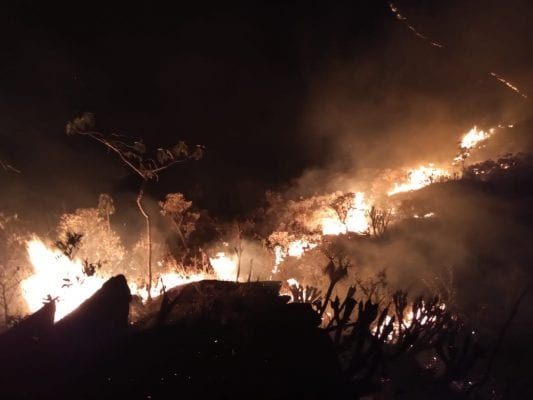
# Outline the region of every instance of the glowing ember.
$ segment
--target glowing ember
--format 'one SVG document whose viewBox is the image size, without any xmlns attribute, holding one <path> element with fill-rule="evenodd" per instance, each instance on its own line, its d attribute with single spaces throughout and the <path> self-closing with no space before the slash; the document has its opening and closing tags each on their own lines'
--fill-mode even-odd
<svg viewBox="0 0 533 400">
<path fill-rule="evenodd" d="M 400 333 L 403 330 L 409 329 L 413 325 L 415 320 L 421 325 L 425 325 L 436 321 L 437 317 L 436 315 L 426 315 L 421 308 L 417 309 L 416 314 L 413 310 L 412 305 L 408 305 L 408 310 L 403 317 L 402 321 L 399 323 L 397 320 L 393 322 L 392 331 L 387 337 L 387 341 L 394 343 L 397 340 Z M 386 315 L 381 327 L 388 325 L 392 319 L 392 316 Z M 376 326 L 371 330 L 374 335 L 378 335 L 380 332 L 380 327 Z M 446 303 L 441 303 L 438 307 L 442 310 L 446 309 Z"/>
<path fill-rule="evenodd" d="M 218 279 L 222 280 L 231 281 L 236 280 L 237 266 L 238 261 L 236 256 L 228 256 L 223 252 L 219 252 L 213 257 L 209 259 L 212 266 Z"/>
<path fill-rule="evenodd" d="M 412 169 L 407 172 L 407 180 L 402 183 L 395 183 L 392 189 L 388 193 L 389 197 L 398 193 L 418 190 L 433 183 L 450 177 L 450 173 L 444 169 L 434 167 L 432 163 L 427 166 L 422 166 L 416 169 Z"/>
<path fill-rule="evenodd" d="M 431 212 L 425 214 L 422 216 L 417 215 L 419 214 L 414 214 L 414 218 L 418 219 L 419 218 L 431 218 L 435 216 L 435 213 Z"/>
<path fill-rule="evenodd" d="M 494 129 L 491 129 L 488 133 L 482 130 L 478 130 L 475 125 L 471 130 L 462 137 L 460 145 L 461 149 L 471 149 L 476 146 L 481 142 L 487 139 L 494 133 Z"/>
<path fill-rule="evenodd" d="M 77 260 L 72 261 L 58 250 L 50 250 L 39 239 L 32 239 L 27 245 L 29 257 L 35 271 L 33 275 L 21 282 L 21 287 L 26 303 L 32 313 L 42 307 L 44 299 L 48 297 L 57 298 L 56 307 L 55 321 L 59 320 L 79 306 L 85 300 L 101 288 L 106 279 L 97 275 L 87 276 L 83 273 L 83 267 L 81 261 Z"/>
</svg>

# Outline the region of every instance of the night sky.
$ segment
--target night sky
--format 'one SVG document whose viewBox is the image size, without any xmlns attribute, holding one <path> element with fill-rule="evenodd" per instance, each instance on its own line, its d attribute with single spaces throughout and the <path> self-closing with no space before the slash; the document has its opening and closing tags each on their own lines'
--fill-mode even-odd
<svg viewBox="0 0 533 400">
<path fill-rule="evenodd" d="M 459 135 L 474 125 L 489 126 L 500 123 L 530 124 L 530 103 L 489 75 L 493 71 L 515 83 L 523 92 L 533 94 L 531 32 L 533 6 L 527 1 L 399 1 L 395 3 L 413 26 L 445 47 L 437 48 L 415 34 L 392 14 L 387 2 L 378 0 L 326 2 L 201 2 L 166 5 L 148 3 L 123 5 L 95 2 L 47 2 L 26 0 L 3 3 L 0 12 L 0 157 L 22 170 L 20 174 L 1 173 L 3 189 L 2 209 L 22 211 L 54 221 L 57 213 L 94 205 L 100 192 L 133 198 L 138 182 L 116 157 L 87 138 L 65 136 L 64 124 L 83 111 L 95 112 L 98 130 L 125 134 L 157 147 L 171 145 L 179 140 L 206 145 L 207 152 L 204 160 L 174 167 L 161 175 L 161 181 L 148 189 L 156 201 L 169 191 L 181 191 L 215 215 L 230 216 L 254 209 L 266 189 L 286 190 L 311 169 L 335 174 L 367 168 L 395 167 L 423 155 L 439 157 L 441 152 L 453 150 Z"/>
</svg>

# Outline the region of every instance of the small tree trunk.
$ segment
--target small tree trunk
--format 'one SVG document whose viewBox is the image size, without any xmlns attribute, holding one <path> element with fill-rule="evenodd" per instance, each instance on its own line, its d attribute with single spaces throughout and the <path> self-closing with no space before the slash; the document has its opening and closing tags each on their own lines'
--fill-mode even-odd
<svg viewBox="0 0 533 400">
<path fill-rule="evenodd" d="M 237 283 L 240 275 L 241 264 L 242 252 L 242 242 L 239 236 L 239 240 L 237 250 L 237 254 L 238 258 L 236 276 L 236 281 Z"/>
<path fill-rule="evenodd" d="M 176 230 L 182 244 L 184 248 L 184 250 L 187 250 L 187 243 L 182 231 L 181 228 L 183 217 L 180 217 L 179 222 L 179 223 L 173 218 L 171 218 L 173 224 Z"/>
<path fill-rule="evenodd" d="M 6 289 L 6 285 L 2 283 L 1 287 L 2 293 L 1 292 L 2 297 L 2 301 L 4 316 L 4 328 L 6 329 L 8 328 L 9 320 L 9 313 L 7 296 Z"/>
<path fill-rule="evenodd" d="M 146 222 L 146 234 L 148 250 L 147 252 L 148 258 L 147 257 L 148 275 L 148 285 L 147 289 L 148 293 L 148 300 L 151 300 L 152 274 L 152 257 L 151 234 L 151 229 L 150 218 L 149 216 L 143 207 L 142 202 L 144 193 L 144 189 L 146 185 L 146 180 L 143 180 L 142 184 L 137 197 L 137 205 L 141 213 L 144 217 Z"/>
</svg>

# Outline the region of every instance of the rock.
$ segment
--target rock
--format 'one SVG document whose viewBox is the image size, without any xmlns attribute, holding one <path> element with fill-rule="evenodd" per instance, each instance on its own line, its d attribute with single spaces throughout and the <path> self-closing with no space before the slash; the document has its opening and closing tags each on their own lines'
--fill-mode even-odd
<svg viewBox="0 0 533 400">
<path fill-rule="evenodd" d="M 126 333 L 128 326 L 129 303 L 132 297 L 124 275 L 119 275 L 109 279 L 96 293 L 84 302 L 74 311 L 55 324 L 54 341 L 63 348 L 78 355 L 82 353 L 91 353 L 95 348 L 100 349 L 109 342 Z"/>
</svg>

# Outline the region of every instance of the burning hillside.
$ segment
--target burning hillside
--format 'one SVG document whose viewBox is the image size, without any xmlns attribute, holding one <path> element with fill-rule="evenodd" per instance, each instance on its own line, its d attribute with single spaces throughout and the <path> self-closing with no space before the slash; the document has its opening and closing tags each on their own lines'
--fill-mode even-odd
<svg viewBox="0 0 533 400">
<path fill-rule="evenodd" d="M 56 339 L 67 342 L 78 335 L 82 325 L 89 335 L 102 330 L 109 331 L 90 346 L 100 346 L 99 339 L 112 344 L 121 334 L 146 345 L 136 332 L 157 337 L 164 344 L 163 336 L 182 324 L 196 331 L 208 320 L 209 330 L 221 335 L 226 326 L 248 326 L 253 332 L 259 316 L 287 315 L 286 319 L 295 318 L 291 340 L 308 335 L 314 347 L 317 331 L 323 333 L 333 345 L 340 364 L 330 379 L 347 378 L 339 387 L 356 384 L 359 397 L 391 388 L 384 368 L 399 357 L 438 381 L 444 375 L 445 393 L 461 396 L 483 385 L 490 371 L 478 350 L 478 341 L 491 337 L 488 330 L 469 327 L 477 308 L 468 306 L 468 294 L 457 280 L 474 257 L 489 257 L 473 237 L 484 243 L 496 240 L 487 235 L 499 218 L 472 208 L 471 200 L 442 192 L 464 189 L 510 177 L 528 165 L 528 157 L 519 153 L 472 163 L 490 140 L 511 130 L 512 126 L 482 130 L 474 128 L 460 136 L 458 152 L 448 163 L 427 162 L 374 173 L 374 181 L 352 184 L 353 190 L 340 190 L 287 200 L 279 193 L 267 192 L 266 204 L 247 219 L 224 224 L 209 218 L 181 193 L 169 193 L 158 204 L 161 221 L 167 222 L 166 241 L 146 207 L 143 182 L 135 202 L 148 230 L 140 234 L 136 243 L 128 250 L 113 223 L 115 205 L 112 196 L 101 194 L 96 208 L 81 209 L 60 216 L 55 242 L 9 227 L 17 218 L 4 218 L 2 229 L 17 262 L 30 262 L 18 274 L 11 295 L 20 296 L 26 305 L 14 307 L 4 292 L 6 326 L 15 324 L 3 339 L 8 347 L 18 329 L 31 337 L 44 335 L 34 327 L 44 323 L 47 331 L 40 346 L 57 349 Z M 123 303 L 116 321 L 102 310 L 102 301 L 115 290 L 134 298 L 127 308 Z M 140 380 L 137 363 L 114 354 L 107 374 L 121 382 L 117 368 Z M 168 153 L 157 151 L 164 169 L 189 152 L 182 143 Z M 162 172 L 157 163 L 136 158 L 140 175 Z M 105 135 L 91 134 L 121 155 L 126 149 Z M 412 297 L 399 289 L 407 282 L 426 294 Z M 80 363 L 87 355 L 69 344 L 67 355 Z M 463 349 L 465 358 L 458 359 L 444 344 Z M 164 381 L 175 364 L 168 363 L 158 373 Z M 14 313 L 35 313 L 17 325 Z M 75 129 L 83 134 L 87 121 L 77 120 Z M 491 311 L 495 306 L 480 296 L 478 302 Z M 215 239 L 203 240 L 204 232 L 216 232 Z M 520 275 L 510 273 L 507 279 L 519 284 Z M 492 226 L 481 235 L 482 220 Z M 44 315 L 54 321 L 33 323 Z M 216 358 L 224 350 L 206 350 Z M 132 329 L 118 326 L 128 319 Z M 453 232 L 466 223 L 461 236 Z M 45 357 L 42 365 L 56 364 Z M 483 266 L 478 272 L 494 274 Z M 39 382 L 32 390 L 44 390 Z M 461 365 L 461 372 L 454 370 L 454 364 Z M 506 292 L 501 286 L 494 293 Z M 488 327 L 487 319 L 479 319 Z"/>
<path fill-rule="evenodd" d="M 530 30 L 533 8 L 525 2 L 423 2 L 366 0 L 354 2 L 183 3 L 177 16 L 173 8 L 149 3 L 80 7 L 70 3 L 19 2 L 3 7 L 0 130 L 0 397 L 12 399 L 164 399 L 187 398 L 241 399 L 502 400 L 533 397 L 531 370 L 533 227 L 533 128 Z"/>
<path fill-rule="evenodd" d="M 268 207 L 251 226 L 237 224 L 221 235 L 218 243 L 199 243 L 198 247 L 188 243 L 194 235 L 199 215 L 181 194 L 168 195 L 166 200 L 160 203 L 162 215 L 170 217 L 174 231 L 180 239 L 177 251 L 183 256 L 179 259 L 167 252 L 157 250 L 159 244 L 147 245 L 142 239 L 129 255 L 122 246 L 120 237 L 113 231 L 110 216 L 114 211 L 113 200 L 102 195 L 97 209 L 86 209 L 62 216 L 58 231 L 63 240 L 56 242 L 55 249 L 47 246 L 38 238 L 29 239 L 26 246 L 33 270 L 20 282 L 20 290 L 29 311 L 34 312 L 46 301 L 56 301 L 56 320 L 61 319 L 94 293 L 115 273 L 127 273 L 130 291 L 144 301 L 158 296 L 170 288 L 204 279 L 236 280 L 265 279 L 290 281 L 295 278 L 325 291 L 327 284 L 320 276 L 320 266 L 310 268 L 307 273 L 297 264 L 308 263 L 309 259 L 301 259 L 306 253 L 335 255 L 330 252 L 334 236 L 346 237 L 377 238 L 385 236 L 388 230 L 411 218 L 434 218 L 443 211 L 432 209 L 408 210 L 399 195 L 419 190 L 432 184 L 463 179 L 468 158 L 494 135 L 513 126 L 488 129 L 487 133 L 474 127 L 459 139 L 459 155 L 446 166 L 437 167 L 429 161 L 426 165 L 378 174 L 376 180 L 363 186 L 374 188 L 369 192 L 337 192 L 286 202 L 276 195 L 270 194 Z M 147 271 L 141 267 L 147 251 L 154 256 L 155 266 Z M 253 244 L 253 237 L 263 239 L 266 248 Z M 482 175 L 485 173 L 473 165 L 467 172 Z M 458 160 L 462 161 L 460 170 L 456 164 Z M 323 264 L 328 258 L 319 258 Z"/>
</svg>

